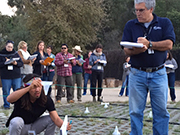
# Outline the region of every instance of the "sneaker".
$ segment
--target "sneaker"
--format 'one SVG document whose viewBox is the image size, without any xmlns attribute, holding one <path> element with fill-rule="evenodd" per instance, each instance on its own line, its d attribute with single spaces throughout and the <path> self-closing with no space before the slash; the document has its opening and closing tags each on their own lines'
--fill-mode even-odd
<svg viewBox="0 0 180 135">
<path fill-rule="evenodd" d="M 174 100 L 171 101 L 174 103 L 176 103 L 176 101 Z"/>
<path fill-rule="evenodd" d="M 63 97 L 65 97 L 65 93 L 63 91 L 62 96 Z"/>
<path fill-rule="evenodd" d="M 80 102 L 83 100 L 79 99 L 77 100 Z"/>
<path fill-rule="evenodd" d="M 94 96 L 93 98 L 93 102 L 96 102 L 96 98 Z"/>
<path fill-rule="evenodd" d="M 5 110 L 9 110 L 11 108 L 9 107 L 4 107 Z"/>
<path fill-rule="evenodd" d="M 82 95 L 86 95 L 85 91 Z"/>
<path fill-rule="evenodd" d="M 98 97 L 98 101 L 101 102 L 103 102 L 103 99 L 100 97 Z"/>
<path fill-rule="evenodd" d="M 74 100 L 69 100 L 66 102 L 70 103 L 74 103 Z"/>
<path fill-rule="evenodd" d="M 57 103 L 61 103 L 61 100 L 57 100 Z"/>
<path fill-rule="evenodd" d="M 121 97 L 123 95 L 119 94 L 118 97 Z"/>
</svg>

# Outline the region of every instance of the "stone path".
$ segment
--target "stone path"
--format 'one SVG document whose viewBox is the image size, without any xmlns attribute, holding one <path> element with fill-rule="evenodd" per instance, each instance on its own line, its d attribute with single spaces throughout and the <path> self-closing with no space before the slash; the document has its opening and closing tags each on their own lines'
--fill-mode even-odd
<svg viewBox="0 0 180 135">
<path fill-rule="evenodd" d="M 130 120 L 128 110 L 128 104 L 126 103 L 120 103 L 118 102 L 112 103 L 107 107 L 109 108 L 104 108 L 104 106 L 97 102 L 97 103 L 88 102 L 86 103 L 64 104 L 65 105 L 56 104 L 56 108 L 58 113 L 63 120 L 65 115 L 69 115 L 68 119 L 73 121 L 72 122 L 72 129 L 69 131 L 69 135 L 87 135 L 85 134 L 92 135 L 112 135 L 112 134 L 116 125 L 121 133 L 121 135 L 128 135 L 130 132 Z M 173 104 L 168 104 L 168 110 L 170 113 L 169 131 L 169 135 L 179 135 L 180 133 L 180 102 Z M 144 112 L 144 122 L 143 135 L 152 135 L 152 118 L 148 117 L 151 110 L 151 108 L 148 104 Z M 7 133 L 6 135 L 8 135 L 8 129 L 5 127 L 5 123 L 8 117 L 7 115 L 13 110 L 6 110 L 0 109 L 0 135 L 3 135 L 2 132 L 3 131 Z M 88 115 L 84 113 L 86 106 L 90 112 Z M 56 135 L 59 135 L 59 128 L 56 128 Z"/>
<path fill-rule="evenodd" d="M 79 103 L 76 99 L 76 94 L 75 97 L 75 103 L 73 104 L 67 104 L 66 99 L 67 98 L 63 98 L 61 104 L 56 104 L 56 108 L 58 113 L 62 119 L 64 119 L 64 115 L 69 115 L 68 119 L 73 121 L 72 122 L 72 129 L 67 133 L 70 135 L 111 135 L 115 128 L 115 126 L 118 126 L 118 129 L 121 133 L 121 135 L 128 135 L 130 132 L 130 121 L 128 109 L 128 97 L 122 96 L 124 97 L 118 97 L 119 88 L 106 88 L 103 92 L 104 100 L 105 102 L 109 102 L 111 104 L 106 108 L 98 102 L 94 103 L 91 102 L 93 98 L 89 95 L 89 91 L 87 95 L 82 97 L 82 103 Z M 180 102 L 174 103 L 173 104 L 170 102 L 170 98 L 168 98 L 168 110 L 170 114 L 169 133 L 169 135 L 179 135 L 180 133 Z M 144 112 L 144 122 L 143 135 L 152 135 L 152 118 L 148 117 L 151 110 L 149 103 L 147 103 L 147 106 Z M 8 117 L 12 110 L 12 106 L 10 110 L 8 110 L 0 109 L 0 135 L 8 135 L 8 130 L 5 126 L 6 121 Z M 180 89 L 176 88 L 177 101 L 179 101 L 180 93 Z M 90 112 L 89 114 L 84 114 L 84 111 L 87 106 Z M 59 135 L 59 128 L 56 128 L 56 135 Z M 52 98 L 54 98 L 53 92 L 52 94 Z M 0 98 L 1 101 L 3 99 L 1 98 Z M 149 97 L 148 100 L 146 101 L 149 101 Z M 43 135 L 43 133 L 40 134 Z"/>
</svg>

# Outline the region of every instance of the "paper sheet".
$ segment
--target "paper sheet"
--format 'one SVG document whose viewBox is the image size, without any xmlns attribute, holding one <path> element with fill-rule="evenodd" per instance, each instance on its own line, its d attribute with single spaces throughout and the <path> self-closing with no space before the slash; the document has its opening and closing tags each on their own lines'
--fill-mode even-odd
<svg viewBox="0 0 180 135">
<path fill-rule="evenodd" d="M 67 60 L 71 60 L 76 58 L 74 57 L 70 57 L 72 58 L 68 58 Z"/>
<path fill-rule="evenodd" d="M 174 65 L 170 64 L 164 66 L 167 68 L 174 68 Z"/>
<path fill-rule="evenodd" d="M 108 62 L 104 60 L 100 60 L 99 63 L 107 64 L 106 63 Z"/>
<path fill-rule="evenodd" d="M 60 135 L 67 135 L 67 129 L 68 121 L 68 117 L 69 116 L 65 115 L 64 121 L 60 129 Z"/>
<path fill-rule="evenodd" d="M 79 62 L 82 63 L 87 62 L 81 58 L 80 57 Z"/>
</svg>

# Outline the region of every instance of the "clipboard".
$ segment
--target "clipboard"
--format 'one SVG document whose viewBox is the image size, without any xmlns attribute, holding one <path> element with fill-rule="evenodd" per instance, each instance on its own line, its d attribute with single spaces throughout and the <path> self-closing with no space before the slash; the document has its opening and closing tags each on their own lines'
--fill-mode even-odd
<svg viewBox="0 0 180 135">
<path fill-rule="evenodd" d="M 47 63 L 51 63 L 54 59 L 54 58 L 47 57 L 42 64 L 43 65 L 45 65 L 46 67 Z"/>
<path fill-rule="evenodd" d="M 35 55 L 30 55 L 28 59 L 26 60 L 32 60 L 37 57 L 38 54 L 33 54 Z"/>
<path fill-rule="evenodd" d="M 141 48 L 144 46 L 142 43 L 138 43 L 130 42 L 122 41 L 121 40 L 120 45 L 125 47 L 126 48 L 130 48 L 134 47 Z"/>
<path fill-rule="evenodd" d="M 5 65 L 10 64 L 15 61 L 17 61 L 21 58 L 18 57 L 16 58 L 12 58 L 8 61 L 7 61 L 4 63 Z"/>
</svg>

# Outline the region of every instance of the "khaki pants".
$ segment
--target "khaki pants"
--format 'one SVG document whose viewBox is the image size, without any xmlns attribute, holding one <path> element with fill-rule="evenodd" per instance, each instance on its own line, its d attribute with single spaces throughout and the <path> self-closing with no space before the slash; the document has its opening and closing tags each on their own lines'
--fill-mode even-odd
<svg viewBox="0 0 180 135">
<path fill-rule="evenodd" d="M 73 85 L 74 87 L 76 82 L 77 86 L 77 99 L 81 99 L 81 95 L 82 83 L 82 72 L 81 74 L 77 74 L 73 73 Z M 73 90 L 72 93 L 74 99 L 74 88 L 73 86 Z"/>
</svg>

